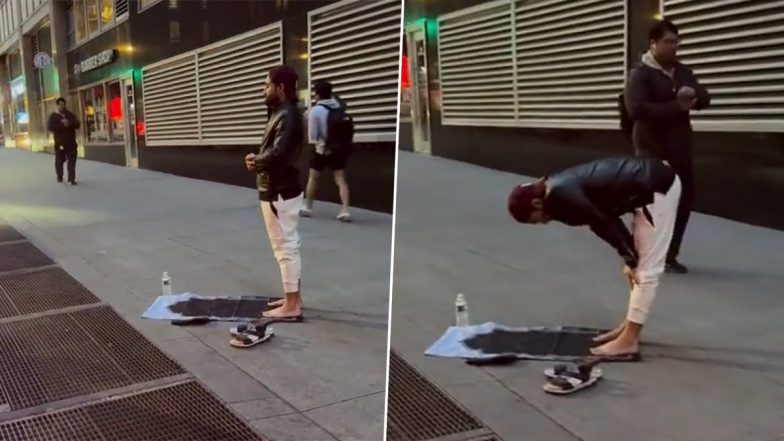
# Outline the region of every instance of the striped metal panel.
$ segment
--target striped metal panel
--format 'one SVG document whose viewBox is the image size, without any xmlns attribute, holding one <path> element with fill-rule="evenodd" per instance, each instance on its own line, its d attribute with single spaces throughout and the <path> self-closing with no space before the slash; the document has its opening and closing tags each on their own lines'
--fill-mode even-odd
<svg viewBox="0 0 784 441">
<path fill-rule="evenodd" d="M 515 85 L 513 3 L 507 0 L 483 4 L 438 17 L 438 44 L 442 98 L 442 123 L 446 125 L 507 125 L 515 123 Z"/>
<path fill-rule="evenodd" d="M 265 125 L 263 106 L 263 87 L 267 72 L 274 66 L 283 62 L 281 21 L 273 24 L 143 68 L 143 90 L 147 145 L 219 145 L 223 144 L 254 145 L 261 141 Z"/>
<path fill-rule="evenodd" d="M 331 81 L 335 94 L 346 103 L 355 123 L 355 142 L 392 142 L 396 141 L 398 92 L 399 84 L 401 2 L 397 0 L 346 0 L 309 12 L 309 84 L 320 79 Z"/>
<path fill-rule="evenodd" d="M 129 0 L 115 0 L 114 4 L 115 6 L 115 20 L 119 21 L 120 20 L 128 16 L 129 8 Z"/>
<path fill-rule="evenodd" d="M 707 87 L 712 97 L 711 106 L 705 110 L 693 112 L 694 130 L 713 131 L 761 132 L 784 132 L 784 0 L 734 0 L 704 1 L 664 0 L 661 5 L 663 15 L 679 27 L 681 43 L 678 52 L 682 62 L 693 70 L 701 84 Z"/>
<path fill-rule="evenodd" d="M 198 112 L 196 76 L 196 54 L 190 54 L 170 62 L 165 62 L 143 71 L 143 85 L 144 107 L 146 130 L 146 143 L 151 146 L 169 143 L 188 144 L 198 143 L 199 139 Z"/>
<path fill-rule="evenodd" d="M 459 125 L 616 129 L 618 125 L 617 96 L 623 89 L 626 69 L 627 25 L 627 6 L 625 0 L 501 0 L 443 15 L 438 18 L 439 55 L 444 125 Z"/>
<path fill-rule="evenodd" d="M 519 125 L 531 127 L 588 128 L 616 129 L 618 125 L 617 96 L 624 87 L 626 63 L 626 2 L 622 0 L 530 0 L 516 2 L 516 15 L 515 19 L 518 107 Z"/>
<path fill-rule="evenodd" d="M 281 24 L 277 24 L 250 35 L 199 53 L 198 60 L 199 95 L 201 110 L 201 130 L 202 138 L 205 142 L 216 143 L 256 144 L 260 142 L 265 128 L 265 120 L 263 88 L 267 72 L 274 66 L 282 63 Z"/>
</svg>

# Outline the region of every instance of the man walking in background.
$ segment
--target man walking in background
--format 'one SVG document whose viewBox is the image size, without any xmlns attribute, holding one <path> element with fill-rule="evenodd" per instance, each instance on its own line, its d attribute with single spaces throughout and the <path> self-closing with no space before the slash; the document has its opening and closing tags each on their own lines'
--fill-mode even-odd
<svg viewBox="0 0 784 441">
<path fill-rule="evenodd" d="M 66 102 L 64 98 L 59 98 L 56 100 L 57 110 L 50 115 L 47 125 L 47 129 L 53 133 L 55 154 L 55 169 L 58 182 L 63 182 L 63 165 L 67 160 L 68 166 L 68 183 L 71 185 L 76 185 L 76 173 L 75 169 L 77 153 L 76 131 L 80 126 L 80 122 L 74 114 L 66 109 Z"/>
<path fill-rule="evenodd" d="M 268 120 L 259 154 L 251 153 L 245 157 L 246 168 L 257 174 L 257 185 L 262 213 L 270 242 L 279 265 L 284 289 L 284 299 L 271 305 L 278 307 L 263 313 L 263 317 L 284 321 L 302 321 L 302 302 L 300 290 L 301 267 L 300 252 L 300 239 L 297 229 L 299 210 L 302 205 L 303 196 L 296 165 L 304 140 L 304 134 L 302 116 L 297 106 L 296 91 L 298 76 L 294 70 L 287 66 L 278 66 L 270 70 L 265 83 L 265 102 L 268 108 Z M 246 331 L 252 333 L 252 327 Z"/>
<path fill-rule="evenodd" d="M 676 171 L 681 181 L 682 191 L 673 237 L 667 253 L 666 272 L 685 273 L 689 270 L 677 260 L 686 227 L 693 207 L 695 184 L 693 167 L 692 134 L 690 111 L 704 109 L 710 104 L 710 97 L 707 90 L 699 84 L 692 71 L 676 59 L 679 40 L 677 26 L 665 20 L 657 23 L 649 32 L 649 51 L 643 55 L 642 61 L 631 73 L 624 90 L 626 108 L 634 123 L 632 138 L 637 156 L 652 156 L 667 161 Z"/>
<path fill-rule="evenodd" d="M 335 184 L 338 186 L 341 203 L 341 210 L 336 219 L 345 222 L 350 222 L 349 205 L 349 189 L 345 176 L 345 169 L 347 165 L 350 143 L 344 139 L 344 122 L 351 124 L 350 119 L 346 120 L 345 107 L 332 93 L 332 86 L 328 81 L 319 80 L 314 83 L 314 91 L 317 98 L 316 105 L 310 110 L 308 120 L 310 142 L 315 144 L 315 152 L 310 165 L 309 177 L 306 190 L 307 202 L 300 212 L 303 217 L 311 217 L 313 205 L 321 172 L 328 168 L 332 171 Z"/>
</svg>

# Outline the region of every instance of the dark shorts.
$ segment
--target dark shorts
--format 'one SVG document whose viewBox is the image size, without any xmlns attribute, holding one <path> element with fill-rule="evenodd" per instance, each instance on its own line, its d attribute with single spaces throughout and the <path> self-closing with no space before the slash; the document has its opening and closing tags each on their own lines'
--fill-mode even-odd
<svg viewBox="0 0 784 441">
<path fill-rule="evenodd" d="M 333 171 L 336 171 L 345 169 L 347 165 L 348 159 L 346 155 L 337 154 L 333 153 L 326 155 L 316 153 L 315 152 L 310 164 L 311 169 L 321 172 L 328 168 Z"/>
</svg>

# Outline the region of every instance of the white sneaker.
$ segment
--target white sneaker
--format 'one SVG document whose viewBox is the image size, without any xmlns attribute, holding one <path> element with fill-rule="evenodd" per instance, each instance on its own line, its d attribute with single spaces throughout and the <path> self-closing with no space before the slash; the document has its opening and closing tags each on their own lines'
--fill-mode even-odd
<svg viewBox="0 0 784 441">
<path fill-rule="evenodd" d="M 337 216 L 337 220 L 341 221 L 342 222 L 350 222 L 351 220 L 350 214 L 346 212 L 342 213 L 341 213 Z"/>
<path fill-rule="evenodd" d="M 301 217 L 308 217 L 308 218 L 312 217 L 312 210 L 308 208 L 302 207 L 304 208 L 301 208 L 299 213 Z"/>
</svg>

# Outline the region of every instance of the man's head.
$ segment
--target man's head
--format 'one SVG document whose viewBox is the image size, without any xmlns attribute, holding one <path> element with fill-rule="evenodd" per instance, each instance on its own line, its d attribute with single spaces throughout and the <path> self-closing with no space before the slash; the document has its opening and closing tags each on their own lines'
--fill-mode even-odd
<svg viewBox="0 0 784 441">
<path fill-rule="evenodd" d="M 264 90 L 266 104 L 271 107 L 275 107 L 285 100 L 296 102 L 297 98 L 296 92 L 298 77 L 297 73 L 291 68 L 284 65 L 274 67 L 270 70 L 266 79 Z"/>
<path fill-rule="evenodd" d="M 549 222 L 549 217 L 545 211 L 544 200 L 546 189 L 545 178 L 541 178 L 535 182 L 516 186 L 509 195 L 508 202 L 508 208 L 509 212 L 514 219 L 521 223 L 540 224 L 545 224 Z"/>
<path fill-rule="evenodd" d="M 332 98 L 332 84 L 327 81 L 323 80 L 318 80 L 314 82 L 313 88 L 314 92 L 319 100 L 324 100 Z"/>
<path fill-rule="evenodd" d="M 676 26 L 671 22 L 667 20 L 663 20 L 657 22 L 651 29 L 649 33 L 649 47 L 652 54 L 661 64 L 673 64 L 677 59 L 677 51 L 679 43 L 679 32 Z"/>
<path fill-rule="evenodd" d="M 56 103 L 58 112 L 62 112 L 61 113 L 65 111 L 66 102 L 64 98 L 61 97 L 56 100 Z"/>
</svg>

